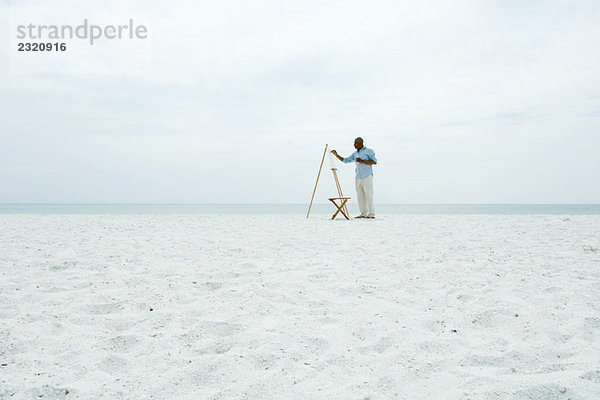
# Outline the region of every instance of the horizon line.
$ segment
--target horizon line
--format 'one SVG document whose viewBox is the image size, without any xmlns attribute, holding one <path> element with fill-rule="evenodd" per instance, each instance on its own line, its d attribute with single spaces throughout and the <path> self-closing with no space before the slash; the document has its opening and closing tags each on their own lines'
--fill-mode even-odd
<svg viewBox="0 0 600 400">
<path fill-rule="evenodd" d="M 309 203 L 291 203 L 287 202 L 275 203 L 229 203 L 225 202 L 221 203 L 213 202 L 206 203 L 200 202 L 117 202 L 7 202 L 9 203 L 0 202 L 0 206 L 7 205 L 304 205 Z M 382 205 L 596 205 L 600 206 L 600 203 L 457 203 L 383 203 L 376 203 Z M 312 204 L 331 204 L 324 202 L 316 202 Z"/>
</svg>

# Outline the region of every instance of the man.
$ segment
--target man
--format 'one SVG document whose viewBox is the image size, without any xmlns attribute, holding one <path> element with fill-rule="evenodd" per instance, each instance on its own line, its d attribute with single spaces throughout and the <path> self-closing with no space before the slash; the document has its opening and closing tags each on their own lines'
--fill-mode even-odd
<svg viewBox="0 0 600 400">
<path fill-rule="evenodd" d="M 378 164 L 373 150 L 364 147 L 362 138 L 359 137 L 354 140 L 354 146 L 356 150 L 351 156 L 344 158 L 337 154 L 337 150 L 332 150 L 331 153 L 344 163 L 356 162 L 356 177 L 355 182 L 360 212 L 360 214 L 354 218 L 375 218 L 373 202 L 373 174 L 372 165 Z"/>
</svg>

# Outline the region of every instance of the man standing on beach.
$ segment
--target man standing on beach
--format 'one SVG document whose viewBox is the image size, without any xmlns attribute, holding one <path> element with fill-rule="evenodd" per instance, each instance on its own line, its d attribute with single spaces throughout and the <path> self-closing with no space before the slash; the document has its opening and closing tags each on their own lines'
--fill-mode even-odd
<svg viewBox="0 0 600 400">
<path fill-rule="evenodd" d="M 359 137 L 354 140 L 354 146 L 356 150 L 353 154 L 348 157 L 344 158 L 337 154 L 337 150 L 332 150 L 331 153 L 344 163 L 356 162 L 356 166 L 355 170 L 356 174 L 355 184 L 358 198 L 360 213 L 356 218 L 375 218 L 373 202 L 373 174 L 372 165 L 378 164 L 375 156 L 375 152 L 371 149 L 367 148 L 363 145 L 363 139 Z"/>
</svg>

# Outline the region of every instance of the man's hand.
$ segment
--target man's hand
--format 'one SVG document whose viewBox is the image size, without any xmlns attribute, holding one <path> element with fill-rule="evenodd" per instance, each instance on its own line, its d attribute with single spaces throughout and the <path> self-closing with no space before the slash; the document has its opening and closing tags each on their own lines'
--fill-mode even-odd
<svg viewBox="0 0 600 400">
<path fill-rule="evenodd" d="M 356 158 L 356 160 L 358 163 L 362 163 L 368 165 L 375 165 L 376 163 L 375 161 L 371 160 L 364 160 L 360 158 Z"/>
<path fill-rule="evenodd" d="M 343 161 L 343 158 L 339 155 L 338 154 L 336 150 L 331 150 L 331 154 L 333 154 L 338 160 Z"/>
</svg>

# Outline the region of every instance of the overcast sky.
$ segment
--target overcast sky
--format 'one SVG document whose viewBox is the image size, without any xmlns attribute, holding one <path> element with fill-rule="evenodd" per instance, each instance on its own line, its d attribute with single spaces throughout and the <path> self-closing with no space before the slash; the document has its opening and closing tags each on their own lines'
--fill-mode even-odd
<svg viewBox="0 0 600 400">
<path fill-rule="evenodd" d="M 378 157 L 374 179 L 375 203 L 600 203 L 600 3 L 596 1 L 290 1 L 179 1 L 155 0 L 51 1 L 0 1 L 0 202 L 155 202 L 308 203 L 326 142 L 344 156 L 351 155 L 354 137 L 361 136 Z M 147 40 L 101 41 L 91 46 L 84 40 L 68 40 L 66 53 L 36 54 L 17 52 L 17 24 L 81 24 L 84 18 L 98 24 L 142 23 L 148 28 Z M 327 158 L 316 200 L 321 203 L 336 193 Z M 354 165 L 337 163 L 344 191 L 354 198 Z"/>
</svg>

